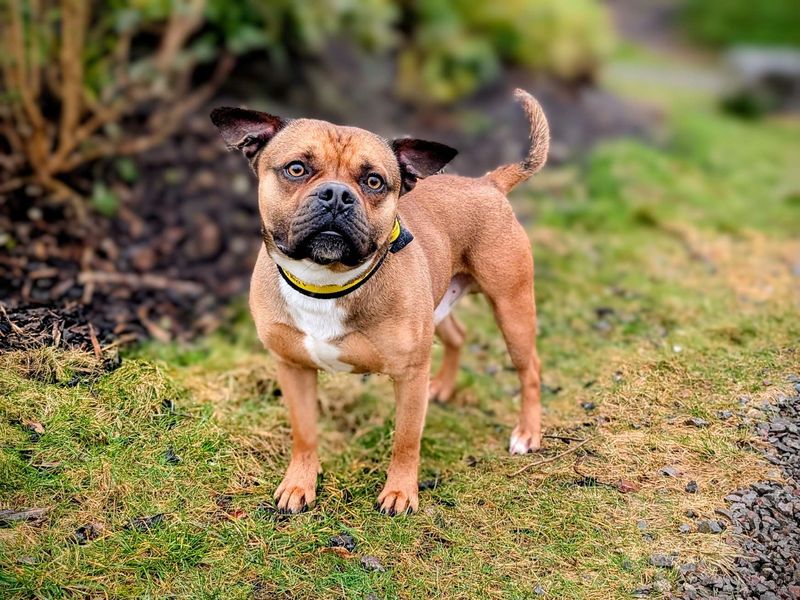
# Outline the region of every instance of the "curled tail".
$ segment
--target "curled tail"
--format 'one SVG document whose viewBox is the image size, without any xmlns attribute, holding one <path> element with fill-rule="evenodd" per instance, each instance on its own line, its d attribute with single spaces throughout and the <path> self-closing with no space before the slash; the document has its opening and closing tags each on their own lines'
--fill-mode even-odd
<svg viewBox="0 0 800 600">
<path fill-rule="evenodd" d="M 521 103 L 530 124 L 530 145 L 527 155 L 521 162 L 502 166 L 488 173 L 485 177 L 505 194 L 540 170 L 546 162 L 549 146 L 549 127 L 543 111 L 539 103 L 528 93 L 521 89 L 516 89 L 514 95 L 516 100 Z"/>
</svg>

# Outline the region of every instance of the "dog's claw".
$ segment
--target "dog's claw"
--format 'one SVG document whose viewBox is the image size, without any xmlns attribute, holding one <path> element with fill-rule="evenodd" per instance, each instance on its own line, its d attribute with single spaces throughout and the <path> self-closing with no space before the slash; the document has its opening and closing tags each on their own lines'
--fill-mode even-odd
<svg viewBox="0 0 800 600">
<path fill-rule="evenodd" d="M 378 498 L 378 505 L 381 513 L 392 517 L 416 512 L 418 505 L 418 485 L 415 478 L 412 486 L 410 483 L 407 492 L 401 487 L 387 484 L 381 493 Z"/>
</svg>

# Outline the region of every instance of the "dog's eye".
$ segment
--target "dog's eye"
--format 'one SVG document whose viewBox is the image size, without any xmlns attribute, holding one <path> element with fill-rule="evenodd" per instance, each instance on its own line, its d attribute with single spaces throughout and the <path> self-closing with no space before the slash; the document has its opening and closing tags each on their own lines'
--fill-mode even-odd
<svg viewBox="0 0 800 600">
<path fill-rule="evenodd" d="M 309 172 L 306 167 L 302 162 L 298 161 L 294 161 L 285 166 L 285 171 L 289 176 L 293 178 L 297 178 L 301 177 Z"/>
<path fill-rule="evenodd" d="M 366 184 L 370 189 L 375 190 L 380 190 L 384 185 L 384 181 L 379 175 L 375 174 L 369 174 L 366 179 Z"/>
</svg>

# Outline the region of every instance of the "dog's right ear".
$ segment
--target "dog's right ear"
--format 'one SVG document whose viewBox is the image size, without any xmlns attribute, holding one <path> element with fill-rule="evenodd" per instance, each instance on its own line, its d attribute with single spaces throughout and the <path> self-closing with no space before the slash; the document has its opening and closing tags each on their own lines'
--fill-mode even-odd
<svg viewBox="0 0 800 600">
<path fill-rule="evenodd" d="M 414 188 L 418 179 L 430 176 L 438 172 L 456 156 L 458 151 L 441 143 L 409 138 L 394 139 L 390 144 L 398 161 L 402 177 L 401 195 Z"/>
<path fill-rule="evenodd" d="M 279 117 L 267 113 L 231 107 L 221 107 L 212 111 L 210 117 L 212 122 L 219 130 L 225 142 L 229 148 L 235 148 L 241 151 L 253 165 L 258 154 L 274 135 L 286 125 L 287 121 Z"/>
</svg>

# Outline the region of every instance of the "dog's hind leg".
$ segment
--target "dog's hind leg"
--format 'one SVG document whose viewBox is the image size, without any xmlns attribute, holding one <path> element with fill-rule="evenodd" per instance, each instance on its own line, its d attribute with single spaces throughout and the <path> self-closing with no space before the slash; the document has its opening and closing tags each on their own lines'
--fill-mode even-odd
<svg viewBox="0 0 800 600">
<path fill-rule="evenodd" d="M 465 339 L 465 330 L 462 324 L 457 320 L 453 314 L 448 314 L 436 327 L 436 334 L 443 344 L 444 348 L 442 363 L 438 372 L 429 384 L 429 400 L 444 402 L 450 399 L 454 391 L 459 365 L 460 351 Z"/>
<path fill-rule="evenodd" d="M 521 388 L 521 408 L 518 422 L 511 435 L 509 449 L 510 454 L 523 454 L 538 450 L 541 443 L 541 402 L 540 363 L 536 348 L 536 312 L 531 287 L 527 292 L 521 291 L 515 296 L 493 298 L 494 311 L 499 326 L 502 331 L 514 366 L 518 372 Z"/>
<path fill-rule="evenodd" d="M 522 227 L 515 223 L 507 232 L 502 254 L 491 244 L 485 244 L 476 249 L 473 260 L 476 267 L 473 274 L 492 306 L 497 323 L 503 334 L 512 362 L 518 373 L 521 386 L 521 409 L 519 419 L 510 439 L 509 450 L 512 454 L 523 454 L 537 450 L 541 443 L 541 398 L 540 363 L 536 348 L 536 310 L 533 288 L 533 262 L 529 242 Z"/>
</svg>

